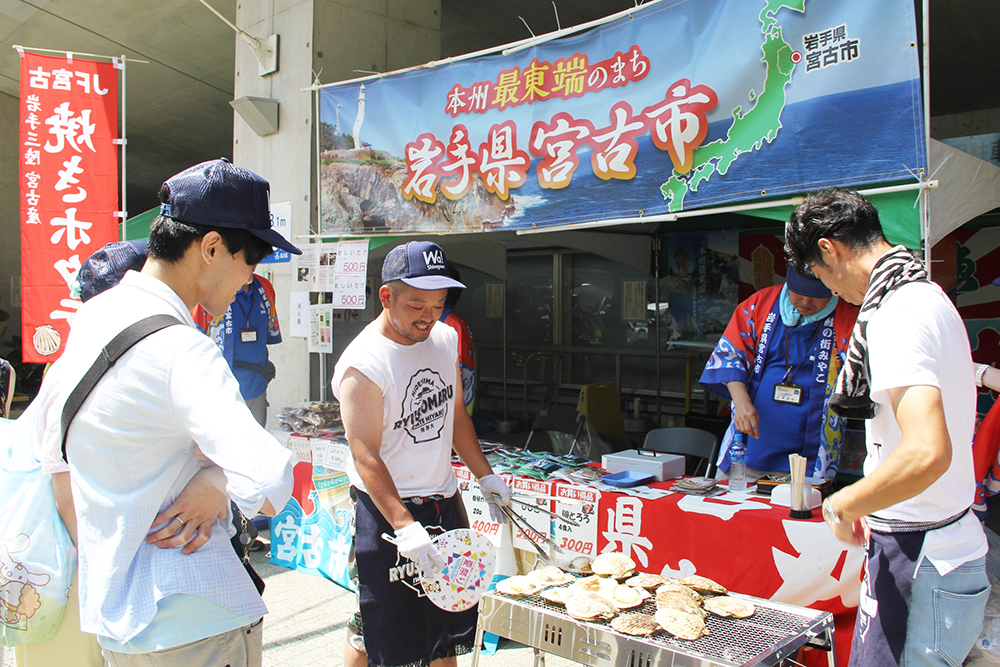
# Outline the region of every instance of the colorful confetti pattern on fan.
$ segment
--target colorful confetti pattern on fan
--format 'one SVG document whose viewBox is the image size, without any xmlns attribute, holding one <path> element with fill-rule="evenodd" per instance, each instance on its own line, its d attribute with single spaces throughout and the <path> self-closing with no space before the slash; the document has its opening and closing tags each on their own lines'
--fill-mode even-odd
<svg viewBox="0 0 1000 667">
<path fill-rule="evenodd" d="M 439 608 L 454 612 L 464 611 L 476 605 L 489 585 L 496 567 L 497 558 L 496 549 L 487 537 L 470 529 L 458 529 L 444 533 L 433 540 L 446 562 L 445 568 L 441 571 L 421 576 L 421 584 L 429 599 Z"/>
</svg>

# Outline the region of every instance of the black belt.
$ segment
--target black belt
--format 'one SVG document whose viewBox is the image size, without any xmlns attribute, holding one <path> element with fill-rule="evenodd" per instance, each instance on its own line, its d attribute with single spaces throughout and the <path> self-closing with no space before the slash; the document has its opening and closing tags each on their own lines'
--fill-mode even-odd
<svg viewBox="0 0 1000 667">
<path fill-rule="evenodd" d="M 420 505 L 431 502 L 438 502 L 450 497 L 439 494 L 434 495 L 409 497 L 407 498 L 402 498 L 403 502 L 418 505 Z"/>
<path fill-rule="evenodd" d="M 971 508 L 967 508 L 952 516 L 942 520 L 930 522 L 913 522 L 901 520 L 880 518 L 872 515 L 865 518 L 867 523 L 872 532 L 883 534 L 906 533 L 927 532 L 948 526 L 962 519 Z"/>
</svg>

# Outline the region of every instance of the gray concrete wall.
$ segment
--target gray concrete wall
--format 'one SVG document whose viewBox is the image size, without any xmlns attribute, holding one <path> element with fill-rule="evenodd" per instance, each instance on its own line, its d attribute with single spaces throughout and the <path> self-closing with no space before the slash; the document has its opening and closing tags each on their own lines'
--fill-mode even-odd
<svg viewBox="0 0 1000 667">
<path fill-rule="evenodd" d="M 18 136 L 19 107 L 17 98 L 0 93 L 0 185 L 0 259 L 0 308 L 12 316 L 5 322 L 0 322 L 0 326 L 7 325 L 7 329 L 0 340 L 10 340 L 11 335 L 19 335 L 21 324 L 21 308 L 12 306 L 12 278 L 16 277 L 19 285 L 21 265 L 20 250 Z"/>
<path fill-rule="evenodd" d="M 314 102 L 311 93 L 301 91 L 313 82 L 313 72 L 320 73 L 320 82 L 327 83 L 359 76 L 354 70 L 385 71 L 420 64 L 440 57 L 440 0 L 245 0 L 237 5 L 237 25 L 253 36 L 263 38 L 277 32 L 280 36 L 280 67 L 277 73 L 263 77 L 257 75 L 257 62 L 243 40 L 236 41 L 235 99 L 247 95 L 279 100 L 279 132 L 259 138 L 241 118 L 234 113 L 234 161 L 263 175 L 271 182 L 271 202 L 292 201 L 292 233 L 297 245 L 308 244 L 308 239 L 295 238 L 309 234 L 317 217 L 315 190 Z M 257 272 L 269 273 L 276 290 L 278 312 L 283 331 L 283 343 L 270 349 L 278 373 L 269 390 L 270 411 L 269 428 L 276 428 L 275 414 L 282 408 L 319 395 L 319 388 L 327 379 L 318 377 L 318 358 L 310 359 L 305 339 L 290 337 L 288 327 L 292 264 L 261 265 Z M 336 352 L 327 359 L 327 377 L 331 372 L 338 353 L 359 329 L 357 322 L 335 325 Z"/>
</svg>

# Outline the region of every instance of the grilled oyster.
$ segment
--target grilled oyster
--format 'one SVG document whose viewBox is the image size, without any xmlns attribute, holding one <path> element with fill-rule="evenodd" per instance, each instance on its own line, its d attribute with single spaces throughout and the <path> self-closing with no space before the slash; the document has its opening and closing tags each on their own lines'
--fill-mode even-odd
<svg viewBox="0 0 1000 667">
<path fill-rule="evenodd" d="M 515 596 L 522 596 L 531 595 L 539 591 L 543 587 L 538 585 L 527 576 L 518 575 L 507 578 L 500 581 L 496 584 L 496 590 L 506 595 Z"/>
<path fill-rule="evenodd" d="M 639 573 L 629 579 L 625 583 L 627 585 L 640 588 L 651 589 L 663 584 L 666 580 L 660 575 L 648 573 Z"/>
<path fill-rule="evenodd" d="M 557 567 L 551 566 L 547 566 L 531 572 L 527 575 L 531 581 L 540 586 L 551 586 L 564 584 L 572 581 L 576 579 Z"/>
<path fill-rule="evenodd" d="M 711 593 L 723 595 L 727 593 L 727 589 L 716 582 L 705 577 L 695 575 L 680 579 L 679 583 L 689 587 L 701 593 Z"/>
<path fill-rule="evenodd" d="M 634 571 L 636 564 L 631 558 L 624 554 L 615 552 L 599 554 L 591 564 L 591 568 L 595 574 L 620 579 L 624 578 Z"/>
<path fill-rule="evenodd" d="M 705 600 L 704 606 L 707 611 L 719 616 L 729 616 L 737 618 L 747 618 L 755 613 L 755 607 L 752 603 L 727 596 L 720 596 L 711 598 Z"/>
<path fill-rule="evenodd" d="M 581 593 L 569 596 L 565 603 L 567 613 L 572 617 L 581 620 L 592 620 L 597 618 L 612 619 L 617 613 L 617 609 L 608 601 L 598 595 Z"/>
<path fill-rule="evenodd" d="M 636 613 L 626 613 L 618 616 L 611 620 L 610 625 L 616 631 L 635 636 L 646 636 L 652 634 L 660 627 L 654 617 L 646 614 Z"/>
<path fill-rule="evenodd" d="M 656 592 L 658 600 L 661 593 L 674 593 L 688 597 L 696 607 L 701 604 L 704 597 L 690 587 L 678 584 L 667 583 L 657 588 Z"/>
<path fill-rule="evenodd" d="M 670 634 L 682 639 L 692 641 L 710 633 L 705 625 L 704 619 L 697 615 L 670 608 L 660 608 L 655 615 L 655 619 L 658 625 Z"/>
</svg>

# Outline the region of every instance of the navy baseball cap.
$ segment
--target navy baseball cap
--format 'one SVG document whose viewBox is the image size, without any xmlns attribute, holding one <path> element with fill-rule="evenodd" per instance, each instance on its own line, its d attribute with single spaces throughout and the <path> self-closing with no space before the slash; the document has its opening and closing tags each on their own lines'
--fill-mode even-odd
<svg viewBox="0 0 1000 667">
<path fill-rule="evenodd" d="M 184 223 L 206 226 L 244 229 L 273 246 L 295 254 L 301 254 L 301 250 L 271 228 L 268 181 L 250 170 L 234 165 L 226 157 L 195 165 L 173 176 L 164 183 L 169 189 L 168 202 L 161 203 L 160 214 Z"/>
<path fill-rule="evenodd" d="M 382 269 L 382 284 L 399 279 L 406 284 L 421 290 L 464 289 L 464 284 L 450 277 L 448 263 L 443 249 L 433 242 L 411 241 L 392 249 L 385 258 Z"/>
<path fill-rule="evenodd" d="M 83 263 L 77 273 L 71 291 L 85 302 L 91 298 L 117 285 L 128 270 L 141 271 L 147 257 L 147 241 L 123 241 L 110 243 L 91 254 Z"/>
<path fill-rule="evenodd" d="M 786 284 L 790 291 L 801 296 L 820 299 L 832 297 L 832 292 L 818 279 L 814 277 L 801 274 L 790 263 L 787 265 L 786 280 Z"/>
</svg>

